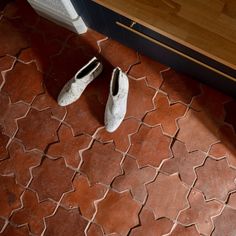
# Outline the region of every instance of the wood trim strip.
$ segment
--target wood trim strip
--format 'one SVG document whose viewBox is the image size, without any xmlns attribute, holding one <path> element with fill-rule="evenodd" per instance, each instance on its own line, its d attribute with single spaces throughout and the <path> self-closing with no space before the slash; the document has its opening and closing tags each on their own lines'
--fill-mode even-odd
<svg viewBox="0 0 236 236">
<path fill-rule="evenodd" d="M 181 56 L 198 64 L 208 69 L 225 77 L 235 82 L 236 82 L 236 78 L 225 73 L 204 63 L 181 52 L 160 42 L 153 38 L 144 34 L 143 33 L 138 31 L 134 29 L 129 26 L 124 25 L 124 24 L 117 21 L 116 20 L 116 24 L 121 27 L 142 37 L 153 43 L 165 48 Z"/>
</svg>

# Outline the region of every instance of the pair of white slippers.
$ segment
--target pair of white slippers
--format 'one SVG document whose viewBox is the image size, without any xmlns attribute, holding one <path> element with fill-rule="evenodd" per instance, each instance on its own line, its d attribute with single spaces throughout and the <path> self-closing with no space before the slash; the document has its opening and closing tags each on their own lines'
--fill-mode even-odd
<svg viewBox="0 0 236 236">
<path fill-rule="evenodd" d="M 128 78 L 126 74 L 117 66 L 113 71 L 110 83 L 110 90 L 108 99 L 106 105 L 104 121 L 106 130 L 109 132 L 113 132 L 119 127 L 125 116 L 127 107 L 127 101 L 129 85 Z M 78 100 L 85 89 L 94 79 L 100 75 L 103 69 L 101 62 L 95 57 L 94 57 L 83 67 L 78 71 L 72 79 L 67 82 L 61 91 L 58 97 L 58 104 L 61 106 L 66 106 Z"/>
</svg>

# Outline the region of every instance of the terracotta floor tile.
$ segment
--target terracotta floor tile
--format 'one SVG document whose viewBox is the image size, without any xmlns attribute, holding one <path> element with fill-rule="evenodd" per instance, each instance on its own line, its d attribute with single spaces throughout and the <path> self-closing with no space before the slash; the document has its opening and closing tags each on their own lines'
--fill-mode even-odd
<svg viewBox="0 0 236 236">
<path fill-rule="evenodd" d="M 142 125 L 137 133 L 131 136 L 131 142 L 132 144 L 128 154 L 136 158 L 137 162 L 138 162 L 139 166 L 144 167 L 142 166 L 151 165 L 157 167 L 160 165 L 163 160 L 171 157 L 171 153 L 170 148 L 171 139 L 167 136 L 163 135 L 160 126 L 154 127 L 155 128 L 150 128 L 145 125 Z"/>
<path fill-rule="evenodd" d="M 8 55 L 1 57 L 0 60 L 0 87 L 2 87 L 2 85 L 5 80 L 3 77 L 3 73 L 5 74 L 7 72 L 3 72 L 5 71 L 11 69 L 11 68 L 13 65 L 15 61 L 15 58 Z"/>
<path fill-rule="evenodd" d="M 62 120 L 66 113 L 66 108 L 64 107 L 59 106 L 56 100 L 47 92 L 46 92 L 42 94 L 37 96 L 34 100 L 32 104 L 32 107 L 40 111 L 43 110 L 49 109 L 53 116 L 60 120 Z"/>
<path fill-rule="evenodd" d="M 173 146 L 172 145 L 172 150 L 174 158 L 168 160 L 164 162 L 161 168 L 161 170 L 169 174 L 173 174 L 177 172 L 178 172 L 182 181 L 191 186 L 196 178 L 196 175 L 194 171 L 194 167 L 201 165 L 205 159 L 206 155 L 202 152 L 200 151 L 196 151 L 189 153 L 186 148 L 184 144 L 176 140 Z"/>
<path fill-rule="evenodd" d="M 66 39 L 74 34 L 73 32 L 63 27 L 48 20 L 44 18 L 40 17 L 39 21 L 37 25 L 37 29 L 42 32 L 43 32 L 46 38 L 54 39 L 58 39 L 62 41 L 63 42 L 65 42 Z"/>
<path fill-rule="evenodd" d="M 29 232 L 27 226 L 15 227 L 10 224 L 9 223 L 3 232 L 2 234 L 1 232 L 1 236 L 12 236 L 10 235 L 14 236 L 12 235 L 17 236 L 25 236 L 29 235 Z"/>
<path fill-rule="evenodd" d="M 43 74 L 38 71 L 36 66 L 35 63 L 25 64 L 18 62 L 17 62 L 12 70 L 6 73 L 6 81 L 2 89 L 4 92 L 8 93 L 13 103 L 20 101 L 23 101 L 27 103 L 31 103 L 34 97 L 39 94 L 43 92 L 42 84 L 43 78 Z"/>
<path fill-rule="evenodd" d="M 181 212 L 178 218 L 178 222 L 185 225 L 196 224 L 196 226 L 199 232 L 200 233 L 204 235 L 210 235 L 214 228 L 213 222 L 212 221 L 212 217 L 217 215 L 220 213 L 223 206 L 224 205 L 219 202 L 214 200 L 213 201 L 205 202 L 203 194 L 200 192 L 192 189 L 191 193 L 188 197 L 189 204 L 190 204 L 189 208 Z"/>
<path fill-rule="evenodd" d="M 26 190 L 23 195 L 22 202 L 24 207 L 14 212 L 11 218 L 11 221 L 18 225 L 20 225 L 28 223 L 29 228 L 32 234 L 40 235 L 43 232 L 44 228 L 44 223 L 43 221 L 44 217 L 48 216 L 52 214 L 56 206 L 56 204 L 51 201 L 46 201 L 39 203 L 36 195 L 33 191 Z"/>
<path fill-rule="evenodd" d="M 202 85 L 202 94 L 198 96 L 194 97 L 191 106 L 194 109 L 198 111 L 205 111 L 209 117 L 210 116 L 216 122 L 223 122 L 225 115 L 224 107 L 224 103 L 232 99 L 228 96 L 216 90 L 205 85 Z"/>
<path fill-rule="evenodd" d="M 231 207 L 236 209 L 236 192 L 233 193 L 232 192 L 229 196 L 229 200 L 228 198 L 227 205 L 229 205 Z"/>
<path fill-rule="evenodd" d="M 106 36 L 99 33 L 91 29 L 88 29 L 86 33 L 80 35 L 76 35 L 76 34 L 67 41 L 67 45 L 73 48 L 82 48 L 84 52 L 90 54 L 91 57 L 95 55 L 98 56 L 99 56 L 98 54 L 99 50 L 98 41 L 102 40 L 106 38 Z"/>
<path fill-rule="evenodd" d="M 200 236 L 200 235 L 197 231 L 195 226 L 193 225 L 194 226 L 185 227 L 181 225 L 178 224 L 175 228 L 170 235 L 171 236 Z"/>
<path fill-rule="evenodd" d="M 152 100 L 155 94 L 155 90 L 149 87 L 148 88 L 144 79 L 140 80 L 129 79 L 129 91 L 127 105 L 127 109 L 126 118 L 129 117 L 134 117 L 141 120 L 147 112 L 153 109 L 154 107 L 153 102 Z"/>
<path fill-rule="evenodd" d="M 92 223 L 89 228 L 87 232 L 87 236 L 102 236 L 104 235 L 102 230 L 100 226 L 94 223 Z"/>
<path fill-rule="evenodd" d="M 194 96 L 195 96 L 201 93 L 200 86 L 199 82 L 196 81 L 182 74 L 178 73 L 171 69 L 161 73 L 164 80 L 163 85 L 162 83 L 161 90 L 162 90 L 167 93 L 169 97 L 172 102 L 180 101 L 184 103 L 189 104 Z"/>
<path fill-rule="evenodd" d="M 6 147 L 8 143 L 9 139 L 9 137 L 8 137 L 2 133 L 1 126 L 0 129 L 0 161 L 1 161 L 7 158 L 8 156 L 8 152 Z"/>
<path fill-rule="evenodd" d="M 81 176 L 77 175 L 73 181 L 73 188 L 74 190 L 65 194 L 61 202 L 62 205 L 68 208 L 79 208 L 82 216 L 83 216 L 88 219 L 91 219 L 96 210 L 95 208 L 94 201 L 103 198 L 107 189 L 105 186 L 98 184 L 92 185 L 94 186 L 89 186 L 89 183 L 86 177 Z"/>
<path fill-rule="evenodd" d="M 176 139 L 178 139 L 186 144 L 187 149 L 189 152 L 197 150 L 205 151 L 206 153 L 210 146 L 210 145 L 218 141 L 219 139 L 218 135 L 217 134 L 218 127 L 210 117 L 204 112 L 197 112 L 190 109 L 187 113 L 186 116 L 178 120 L 178 124 L 180 129 Z"/>
<path fill-rule="evenodd" d="M 1 232 L 5 224 L 6 223 L 4 219 L 0 218 L 0 232 Z"/>
<path fill-rule="evenodd" d="M 5 175 L 7 175 L 14 174 L 17 183 L 22 185 L 27 186 L 31 178 L 30 170 L 31 168 L 39 165 L 41 161 L 41 156 L 43 155 L 35 151 L 25 152 L 25 151 L 22 145 L 17 142 L 12 142 L 8 148 L 9 154 L 10 157 L 0 162 L 0 174 Z M 23 165 L 21 164 L 24 163 Z"/>
<path fill-rule="evenodd" d="M 196 173 L 198 177 L 196 182 L 195 187 L 201 190 L 204 194 L 206 198 L 206 199 L 210 199 L 215 198 L 219 200 L 225 201 L 229 192 L 236 189 L 235 179 L 236 177 L 236 170 L 232 168 L 229 167 L 225 159 L 219 160 L 214 160 L 210 158 L 208 158 L 203 166 L 196 169 Z"/>
<path fill-rule="evenodd" d="M 140 125 L 140 123 L 138 120 L 131 118 L 123 121 L 120 126 L 115 132 L 111 133 L 107 132 L 103 127 L 96 135 L 96 139 L 101 142 L 109 142 L 113 141 L 116 149 L 122 151 L 122 152 L 126 152 L 128 149 L 130 145 L 130 143 L 129 139 L 130 135 L 137 132 Z"/>
<path fill-rule="evenodd" d="M 7 54 L 11 55 L 15 55 L 23 48 L 29 47 L 28 46 L 28 39 L 26 38 L 26 34 L 25 34 L 15 27 L 13 23 L 8 20 L 4 18 L 3 17 L 0 21 L 0 36 L 1 34 L 0 41 L 0 46 L 1 44 L 0 53 L 0 57 L 5 55 Z"/>
<path fill-rule="evenodd" d="M 163 132 L 171 136 L 175 135 L 178 129 L 177 123 L 177 119 L 183 116 L 184 115 L 187 108 L 186 106 L 180 103 L 170 104 L 168 99 L 167 96 L 163 95 L 159 93 L 155 98 L 154 101 L 154 105 L 155 103 L 156 110 L 150 112 L 145 116 L 144 121 L 147 124 L 152 126 L 159 125 L 159 124 L 162 126 Z"/>
<path fill-rule="evenodd" d="M 45 73 L 49 73 L 49 70 L 52 63 L 51 61 L 51 57 L 59 53 L 63 46 L 62 42 L 48 38 L 45 40 L 42 33 L 38 32 L 32 32 L 30 36 L 30 47 L 23 50 L 21 52 L 18 58 L 19 60 L 25 62 L 23 63 L 28 63 L 34 60 L 37 65 L 38 70 Z"/>
<path fill-rule="evenodd" d="M 236 109 L 236 101 L 234 100 L 232 101 L 231 101 L 227 103 L 224 105 L 225 109 L 226 116 L 225 117 L 225 121 L 230 124 L 234 127 L 234 131 L 236 134 L 236 113 L 234 112 Z"/>
<path fill-rule="evenodd" d="M 167 69 L 167 67 L 161 64 L 156 61 L 149 58 L 143 55 L 140 55 L 140 63 L 133 66 L 129 72 L 129 75 L 133 76 L 131 77 L 139 78 L 146 77 L 146 79 L 148 83 L 148 85 L 156 89 L 158 89 L 162 83 L 163 81 L 162 77 L 160 72 Z"/>
<path fill-rule="evenodd" d="M 100 43 L 101 51 L 101 55 L 115 67 L 117 66 L 121 68 L 123 71 L 127 71 L 129 68 L 131 66 L 137 63 L 139 60 L 137 53 L 134 50 L 127 47 L 111 39 L 109 39 Z"/>
<path fill-rule="evenodd" d="M 141 225 L 131 230 L 130 236 L 147 236 L 145 235 L 152 236 L 159 236 L 167 234 L 171 229 L 173 225 L 173 222 L 166 218 L 162 218 L 157 220 L 154 219 L 154 216 L 152 212 L 143 208 L 143 209 L 139 217 L 140 217 L 140 219 Z"/>
<path fill-rule="evenodd" d="M 27 149 L 32 149 L 36 148 L 40 150 L 44 151 L 48 144 L 52 143 L 56 141 L 57 141 L 57 136 L 56 132 L 59 126 L 59 122 L 54 119 L 51 118 L 51 114 L 49 110 L 41 111 L 41 112 L 34 109 L 31 109 L 30 111 L 24 119 L 18 120 L 18 125 L 19 129 L 16 135 L 16 137 L 22 141 Z M 34 137 L 33 139 L 31 138 Z"/>
<path fill-rule="evenodd" d="M 95 222 L 100 225 L 101 225 L 105 233 L 108 234 L 117 233 L 121 235 L 127 235 L 130 229 L 138 224 L 138 214 L 140 210 L 141 206 L 139 203 L 133 200 L 129 192 L 118 193 L 110 190 L 106 196 L 102 201 L 98 203 L 97 207 L 98 211 L 95 217 Z"/>
<path fill-rule="evenodd" d="M 111 143 L 107 144 L 102 144 L 96 141 L 95 141 L 92 147 L 88 150 L 87 150 L 82 153 L 83 159 L 83 163 L 80 169 L 84 174 L 86 174 L 91 184 L 100 183 L 107 184 L 105 185 L 110 185 L 110 184 L 114 178 L 115 177 L 121 174 L 121 168 L 120 164 L 122 159 L 122 154 L 114 150 L 114 144 Z"/>
<path fill-rule="evenodd" d="M 40 166 L 33 169 L 32 171 L 33 179 L 29 187 L 36 191 L 38 194 L 40 201 L 44 200 L 45 199 L 50 198 L 56 201 L 58 201 L 62 195 L 64 193 L 68 191 L 72 190 L 72 178 L 75 172 L 71 170 L 65 166 L 64 158 L 60 158 L 56 160 L 51 160 L 47 158 L 45 158 Z"/>
<path fill-rule="evenodd" d="M 59 142 L 50 145 L 47 152 L 48 155 L 55 158 L 62 157 L 64 158 L 67 165 L 73 167 L 71 168 L 76 168 L 78 167 L 80 162 L 81 162 L 81 158 L 79 152 L 81 150 L 89 147 L 89 145 L 92 139 L 90 136 L 86 135 L 82 135 L 74 137 L 72 133 L 72 132 L 71 128 L 64 125 L 62 125 L 59 130 L 58 133 Z"/>
<path fill-rule="evenodd" d="M 0 93 L 0 104 L 1 108 L 0 119 L 0 126 L 2 126 L 2 132 L 8 136 L 11 137 L 13 137 L 18 128 L 16 121 L 16 119 L 18 119 L 24 116 L 26 116 L 25 115 L 29 109 L 29 106 L 25 104 L 20 102 L 15 104 L 11 104 L 8 96 L 2 93 Z"/>
<path fill-rule="evenodd" d="M 145 184 L 152 181 L 154 178 L 156 174 L 156 170 L 153 168 L 148 166 L 141 169 L 139 169 L 135 159 L 131 158 L 127 155 L 122 165 L 122 168 L 124 172 L 124 174 L 120 176 L 116 177 L 112 185 L 112 187 L 116 190 L 120 192 L 127 190 L 131 190 L 131 192 L 134 198 L 135 199 L 143 203 L 146 198 L 147 194 Z"/>
<path fill-rule="evenodd" d="M 215 158 L 219 158 L 226 157 L 227 160 L 231 166 L 236 167 L 236 135 L 231 127 L 225 125 L 221 127 L 220 126 L 219 132 L 220 142 L 213 145 L 212 146 L 210 150 L 209 155 L 213 156 Z"/>
<path fill-rule="evenodd" d="M 74 103 L 67 107 L 67 111 L 68 111 L 67 115 L 65 119 L 65 122 L 71 126 L 75 135 L 81 134 L 82 133 L 86 133 L 92 135 L 96 130 L 98 128 L 104 125 L 103 118 L 104 120 L 104 115 L 105 107 L 98 101 L 97 101 L 96 97 L 87 97 L 82 95 L 79 100 L 75 103 Z"/>
<path fill-rule="evenodd" d="M 0 176 L 0 187 L 1 185 L 0 192 L 0 200 L 1 198 L 0 205 L 0 216 L 3 217 L 9 217 L 12 211 L 13 210 L 18 208 L 21 206 L 20 197 L 23 191 L 23 189 L 20 185 L 16 184 L 14 176 Z"/>
<path fill-rule="evenodd" d="M 84 231 L 88 222 L 83 218 L 82 218 L 77 209 L 69 210 L 69 211 L 61 207 L 59 207 L 55 215 L 46 219 L 46 230 L 44 234 L 46 236 L 50 236 L 55 235 L 59 236 L 72 235 L 78 235 L 83 236 L 85 235 Z"/>
<path fill-rule="evenodd" d="M 159 173 L 159 174 L 154 182 L 147 185 L 148 195 L 146 206 L 154 211 L 155 219 L 162 217 L 166 217 L 174 220 L 179 212 L 181 210 L 187 207 L 187 195 L 189 190 L 180 180 L 177 174 L 174 174 L 169 176 Z"/>
<path fill-rule="evenodd" d="M 223 211 L 218 217 L 214 218 L 214 222 L 215 228 L 212 234 L 212 236 L 223 236 L 221 235 L 234 236 L 235 234 L 236 215 L 236 210 L 226 206 Z"/>
</svg>

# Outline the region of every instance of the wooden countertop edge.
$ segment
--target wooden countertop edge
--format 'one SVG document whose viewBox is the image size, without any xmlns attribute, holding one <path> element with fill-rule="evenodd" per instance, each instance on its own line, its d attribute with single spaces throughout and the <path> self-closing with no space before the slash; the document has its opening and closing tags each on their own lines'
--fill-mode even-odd
<svg viewBox="0 0 236 236">
<path fill-rule="evenodd" d="M 142 20 L 128 14 L 127 14 L 121 10 L 113 7 L 108 4 L 105 3 L 101 0 L 91 0 L 94 2 L 98 3 L 98 4 L 103 6 L 114 11 L 115 12 L 121 15 L 150 29 L 160 34 L 169 38 L 174 41 L 191 49 L 204 55 L 234 70 L 236 70 L 236 64 L 233 64 L 227 61 L 212 54 L 208 53 L 208 52 L 181 39 L 164 31 L 149 24 L 143 21 Z"/>
</svg>

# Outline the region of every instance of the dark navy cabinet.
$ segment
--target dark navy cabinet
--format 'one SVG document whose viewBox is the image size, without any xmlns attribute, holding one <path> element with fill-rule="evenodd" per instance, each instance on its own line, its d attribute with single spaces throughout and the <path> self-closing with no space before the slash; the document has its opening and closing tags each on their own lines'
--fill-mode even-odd
<svg viewBox="0 0 236 236">
<path fill-rule="evenodd" d="M 73 3 L 79 13 L 82 17 L 87 26 L 99 32 L 124 44 L 129 47 L 133 48 L 139 52 L 148 56 L 179 71 L 189 75 L 201 81 L 226 92 L 231 95 L 236 96 L 236 71 L 195 51 L 172 40 L 146 27 L 118 14 L 113 11 L 98 4 L 91 0 L 73 0 Z"/>
</svg>

